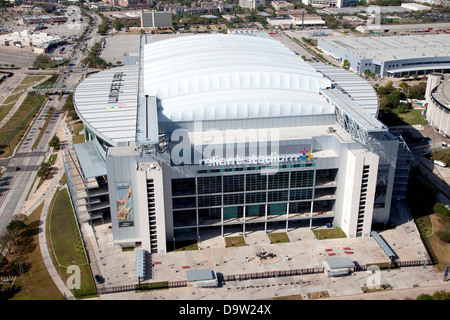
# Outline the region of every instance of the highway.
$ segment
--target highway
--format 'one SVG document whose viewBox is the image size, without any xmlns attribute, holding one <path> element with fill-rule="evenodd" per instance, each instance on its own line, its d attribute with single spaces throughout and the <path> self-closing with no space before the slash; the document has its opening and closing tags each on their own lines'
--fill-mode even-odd
<svg viewBox="0 0 450 320">
<path fill-rule="evenodd" d="M 60 101 L 57 95 L 50 95 L 49 98 L 41 109 L 20 143 L 16 148 L 14 154 L 9 158 L 0 159 L 0 165 L 6 168 L 0 181 L 0 235 L 4 231 L 9 222 L 14 215 L 20 213 L 22 206 L 31 187 L 42 162 L 49 151 L 48 143 L 55 133 L 63 117 L 62 107 L 66 101 L 68 94 L 64 94 Z M 67 92 L 73 90 L 88 70 L 81 66 L 83 55 L 80 51 L 75 53 L 70 66 L 59 70 L 61 76 L 53 88 L 37 90 L 42 94 L 47 90 L 56 92 L 64 90 Z M 40 139 L 39 143 L 34 149 L 32 148 L 39 135 L 40 128 L 43 128 L 46 121 L 46 116 L 50 107 L 54 107 L 55 111 L 53 116 Z M 98 36 L 96 32 L 96 26 L 90 26 L 89 34 L 93 35 L 91 40 L 88 45 L 94 44 Z M 95 15 L 97 22 L 100 18 Z M 85 50 L 87 55 L 89 50 Z"/>
</svg>

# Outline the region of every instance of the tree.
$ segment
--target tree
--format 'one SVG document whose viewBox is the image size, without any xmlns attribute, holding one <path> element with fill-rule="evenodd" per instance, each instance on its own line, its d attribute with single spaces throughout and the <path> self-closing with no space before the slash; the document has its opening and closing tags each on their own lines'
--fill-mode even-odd
<svg viewBox="0 0 450 320">
<path fill-rule="evenodd" d="M 49 142 L 49 147 L 50 147 L 57 151 L 58 150 L 60 149 L 60 140 L 57 136 L 56 133 Z"/>
<path fill-rule="evenodd" d="M 9 224 L 7 225 L 6 229 L 8 233 L 15 237 L 16 236 L 19 234 L 20 230 L 24 229 L 26 226 L 26 225 L 23 221 L 17 220 L 11 220 Z"/>
<path fill-rule="evenodd" d="M 404 91 L 406 91 L 409 86 L 406 82 L 401 82 L 403 83 L 400 83 L 399 87 Z"/>
<path fill-rule="evenodd" d="M 437 216 L 446 217 L 450 217 L 450 211 L 443 203 L 437 202 L 433 207 L 433 211 L 439 215 Z"/>
<path fill-rule="evenodd" d="M 384 110 L 392 108 L 392 106 L 390 100 L 386 97 L 382 97 L 379 102 L 380 110 Z"/>
<path fill-rule="evenodd" d="M 344 68 L 348 69 L 350 66 L 350 62 L 348 60 L 344 60 L 343 64 Z"/>
<path fill-rule="evenodd" d="M 48 176 L 51 170 L 51 165 L 49 163 L 45 162 L 43 162 L 37 174 L 38 177 L 42 177 L 44 179 Z"/>
</svg>

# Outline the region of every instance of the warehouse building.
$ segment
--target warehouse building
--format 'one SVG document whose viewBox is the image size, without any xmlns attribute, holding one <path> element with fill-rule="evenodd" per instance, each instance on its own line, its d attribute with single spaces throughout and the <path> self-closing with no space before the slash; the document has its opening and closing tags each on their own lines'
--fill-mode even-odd
<svg viewBox="0 0 450 320">
<path fill-rule="evenodd" d="M 450 34 L 439 34 L 435 35 L 394 36 L 382 37 L 366 37 L 338 38 L 328 39 L 324 38 L 318 39 L 318 47 L 337 61 L 343 64 L 347 64 L 352 71 L 362 74 L 368 71 L 382 76 L 401 77 L 401 76 L 418 74 L 419 75 L 437 72 L 446 73 L 450 71 Z"/>
<path fill-rule="evenodd" d="M 318 227 L 334 225 L 341 228 L 348 237 L 369 237 L 373 222 L 388 223 L 392 197 L 401 198 L 411 159 L 403 144 L 376 118 L 377 102 L 367 103 L 375 94 L 364 80 L 349 72 L 342 74 L 338 68 L 310 65 L 279 42 L 256 33 L 225 35 L 221 34 L 199 35 L 152 42 L 150 36 L 141 36 L 139 63 L 110 69 L 91 75 L 77 87 L 74 97 L 75 108 L 85 127 L 87 142 L 78 145 L 64 157 L 70 193 L 79 219 L 94 223 L 112 222 L 113 243 L 124 246 L 137 245 L 150 252 L 165 253 L 174 241 L 203 239 L 230 234 Z"/>
</svg>

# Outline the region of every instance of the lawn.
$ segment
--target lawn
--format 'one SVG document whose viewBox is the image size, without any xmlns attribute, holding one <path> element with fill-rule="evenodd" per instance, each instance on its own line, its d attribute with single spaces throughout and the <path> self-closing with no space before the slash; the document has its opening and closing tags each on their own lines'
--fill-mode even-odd
<svg viewBox="0 0 450 320">
<path fill-rule="evenodd" d="M 307 293 L 307 295 L 310 300 L 313 299 L 328 298 L 330 297 L 328 292 L 326 291 L 321 291 L 317 292 Z"/>
<path fill-rule="evenodd" d="M 397 109 L 389 110 L 390 109 L 380 112 L 380 120 L 386 125 L 390 127 L 393 126 L 416 125 L 425 125 L 426 121 L 422 114 L 422 110 L 418 109 L 414 109 L 409 111 L 405 113 L 399 113 Z"/>
<path fill-rule="evenodd" d="M 175 251 L 181 251 L 198 250 L 198 243 L 194 240 L 182 240 L 178 241 L 179 240 L 175 241 Z M 167 245 L 168 251 L 173 251 L 174 246 L 174 242 L 172 241 L 173 242 L 168 242 Z"/>
<path fill-rule="evenodd" d="M 445 270 L 445 266 L 450 264 L 450 244 L 442 241 L 436 236 L 436 232 L 445 228 L 440 221 L 441 220 L 433 211 L 433 207 L 437 200 L 436 195 L 437 191 L 429 180 L 421 174 L 420 170 L 414 169 L 410 175 L 410 179 L 406 195 L 409 208 L 421 235 L 428 252 L 432 259 L 436 263 L 434 266 L 435 270 L 442 272 Z"/>
<path fill-rule="evenodd" d="M 313 232 L 315 236 L 318 240 L 330 239 L 341 238 L 346 238 L 346 236 L 344 232 L 339 228 L 332 228 L 328 229 L 319 229 L 313 230 Z"/>
<path fill-rule="evenodd" d="M 422 110 L 418 109 L 414 109 L 405 113 L 399 113 L 394 110 L 398 117 L 408 124 L 413 125 L 426 125 L 427 123 L 422 114 Z"/>
<path fill-rule="evenodd" d="M 39 221 L 44 202 L 42 202 L 27 218 L 24 222 L 28 225 L 25 230 L 21 232 L 18 241 L 20 244 L 19 250 L 23 255 L 23 262 L 26 272 L 24 277 L 17 276 L 16 284 L 21 285 L 21 290 L 15 294 L 12 300 L 62 300 L 63 296 L 53 281 L 48 272 L 42 257 L 39 245 Z"/>
<path fill-rule="evenodd" d="M 24 78 L 16 87 L 13 92 L 14 93 L 16 93 L 24 90 L 31 86 L 33 84 L 42 80 L 47 76 L 45 75 L 32 75 Z"/>
<path fill-rule="evenodd" d="M 246 246 L 246 244 L 245 240 L 243 236 L 235 236 L 233 237 L 225 237 L 225 241 L 226 247 L 233 247 Z"/>
<path fill-rule="evenodd" d="M 271 244 L 278 243 L 285 243 L 290 242 L 289 237 L 288 239 L 287 233 L 283 232 L 279 232 L 281 233 L 272 233 L 268 234 L 269 239 Z"/>
<path fill-rule="evenodd" d="M 41 96 L 35 93 L 29 93 L 21 105 L 11 118 L 8 120 L 0 130 L 0 153 L 2 153 L 4 157 L 10 156 L 14 150 L 15 146 L 19 144 L 21 137 L 23 136 L 29 125 L 41 106 L 44 100 Z"/>
<path fill-rule="evenodd" d="M 426 238 L 429 243 L 433 249 L 434 254 L 437 256 L 439 263 L 434 267 L 440 272 L 444 272 L 446 266 L 450 264 L 450 243 L 446 243 L 441 240 L 436 236 L 436 232 L 445 228 L 440 222 L 440 218 L 435 214 L 429 215 L 429 217 L 433 227 L 433 235 L 427 238 Z"/>
<path fill-rule="evenodd" d="M 297 294 L 293 295 L 285 296 L 275 297 L 274 300 L 303 300 L 303 298 L 301 294 Z"/>
<path fill-rule="evenodd" d="M 57 258 L 56 267 L 61 269 L 61 275 L 64 282 L 71 275 L 67 273 L 67 268 L 72 265 L 79 266 L 81 273 L 81 288 L 74 291 L 77 298 L 96 295 L 96 291 L 91 272 L 89 267 L 78 227 L 72 207 L 67 189 L 63 189 L 55 196 L 49 222 L 49 231 L 53 252 Z"/>
</svg>

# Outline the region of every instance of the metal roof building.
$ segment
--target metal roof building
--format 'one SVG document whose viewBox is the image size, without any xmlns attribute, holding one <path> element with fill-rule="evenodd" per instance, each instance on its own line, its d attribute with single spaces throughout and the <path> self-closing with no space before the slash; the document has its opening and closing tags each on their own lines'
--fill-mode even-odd
<svg viewBox="0 0 450 320">
<path fill-rule="evenodd" d="M 340 276 L 347 275 L 354 271 L 355 265 L 353 261 L 350 258 L 346 257 L 343 257 L 339 258 L 329 258 L 323 261 L 322 264 L 324 268 L 327 275 L 330 276 Z"/>
<path fill-rule="evenodd" d="M 445 70 L 450 71 L 450 34 L 428 34 L 426 35 L 413 35 L 376 37 L 360 37 L 324 39 L 318 39 L 318 46 L 333 58 L 342 63 L 347 60 L 351 69 L 358 73 L 363 73 L 367 70 L 373 73 L 383 76 L 402 76 L 406 74 L 419 74 L 428 73 Z"/>
<path fill-rule="evenodd" d="M 223 120 L 318 114 L 334 112 L 319 94 L 318 89 L 330 86 L 330 81 L 280 43 L 272 40 L 242 35 L 227 36 L 215 34 L 185 37 L 147 44 L 144 50 L 144 94 L 157 97 L 160 110 L 160 121 L 174 121 L 178 122 L 216 120 Z"/>
<path fill-rule="evenodd" d="M 112 225 L 113 242 L 118 245 L 137 244 L 150 253 L 167 251 L 171 247 L 168 242 L 222 236 L 230 231 L 244 233 L 248 231 L 320 226 L 331 223 L 341 228 L 350 237 L 369 237 L 372 222 L 383 222 L 389 219 L 395 168 L 399 142 L 390 136 L 386 127 L 376 119 L 378 103 L 374 92 L 365 80 L 346 71 L 317 64 L 309 64 L 279 42 L 257 33 L 241 34 L 214 34 L 176 37 L 162 41 L 153 41 L 151 36 L 141 36 L 138 63 L 110 69 L 88 76 L 78 87 L 74 96 L 75 108 L 86 129 L 86 142 L 66 157 L 68 183 L 73 202 L 84 206 L 92 219 L 108 214 Z M 379 176 L 383 183 L 383 189 L 377 189 Z M 102 205 L 109 202 L 109 212 Z"/>
<path fill-rule="evenodd" d="M 191 282 L 194 286 L 201 287 L 217 287 L 218 285 L 218 280 L 216 274 L 213 270 L 209 269 L 201 269 L 199 270 L 187 270 L 186 273 L 186 281 Z"/>
</svg>

